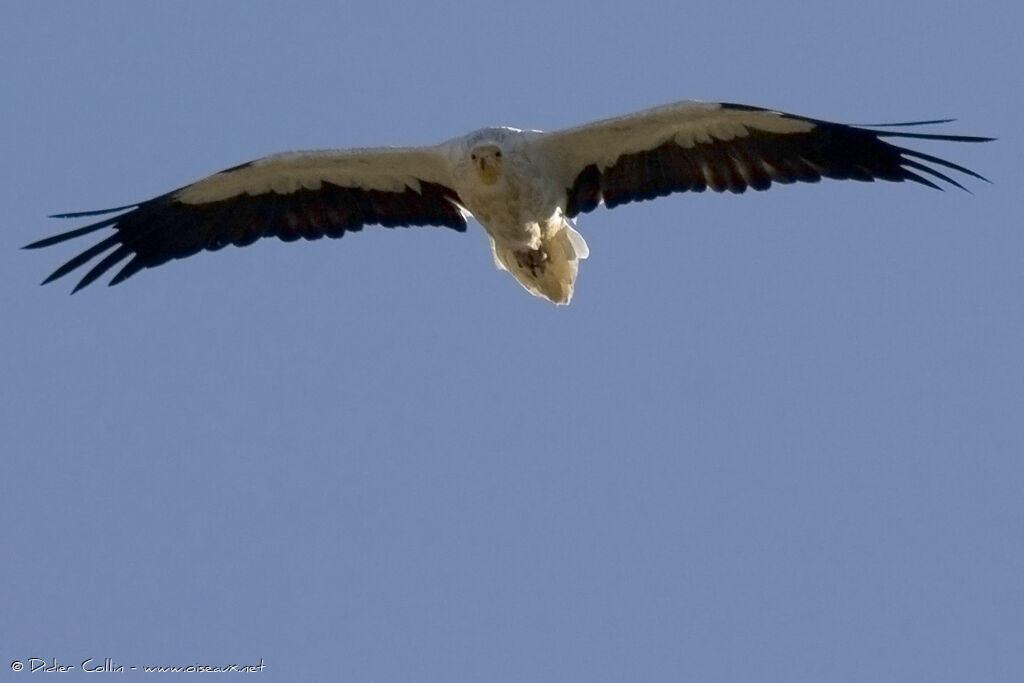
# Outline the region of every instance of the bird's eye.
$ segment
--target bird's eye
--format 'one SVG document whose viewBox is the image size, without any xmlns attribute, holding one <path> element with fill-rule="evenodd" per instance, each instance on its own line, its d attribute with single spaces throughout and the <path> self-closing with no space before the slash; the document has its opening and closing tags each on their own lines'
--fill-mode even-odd
<svg viewBox="0 0 1024 683">
<path fill-rule="evenodd" d="M 477 159 L 477 155 L 474 153 L 471 154 L 471 159 L 474 160 L 476 160 Z"/>
<path fill-rule="evenodd" d="M 496 158 L 501 158 L 502 154 L 500 150 L 497 150 L 495 154 Z"/>
</svg>

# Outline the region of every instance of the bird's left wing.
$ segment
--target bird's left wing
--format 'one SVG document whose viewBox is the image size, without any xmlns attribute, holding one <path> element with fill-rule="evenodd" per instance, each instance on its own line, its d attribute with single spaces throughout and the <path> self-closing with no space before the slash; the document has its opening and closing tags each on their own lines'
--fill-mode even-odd
<svg viewBox="0 0 1024 683">
<path fill-rule="evenodd" d="M 228 169 L 153 199 L 115 209 L 61 214 L 55 217 L 74 218 L 127 211 L 92 224 L 31 243 L 24 248 L 46 247 L 108 227 L 115 231 L 56 270 L 43 283 L 50 282 L 104 254 L 75 287 L 75 292 L 128 258 L 109 284 L 116 284 L 144 268 L 151 267 L 204 250 L 217 250 L 229 244 L 245 246 L 262 237 L 275 236 L 285 241 L 342 236 L 372 223 L 384 226 L 436 225 L 464 231 L 467 223 L 452 181 L 446 147 L 433 147 L 294 152 L 271 156 Z"/>
<path fill-rule="evenodd" d="M 936 167 L 942 167 L 983 179 L 980 175 L 952 162 L 886 142 L 883 138 L 897 137 L 979 143 L 992 138 L 914 133 L 843 125 L 744 105 L 686 101 L 561 131 L 539 134 L 531 140 L 531 156 L 566 192 L 565 213 L 570 217 L 593 210 L 602 203 L 609 207 L 684 191 L 743 192 L 747 187 L 762 191 L 774 183 L 815 182 L 824 177 L 839 179 L 913 181 L 937 188 L 929 177 L 963 187 Z M 896 127 L 916 124 L 889 124 Z"/>
</svg>

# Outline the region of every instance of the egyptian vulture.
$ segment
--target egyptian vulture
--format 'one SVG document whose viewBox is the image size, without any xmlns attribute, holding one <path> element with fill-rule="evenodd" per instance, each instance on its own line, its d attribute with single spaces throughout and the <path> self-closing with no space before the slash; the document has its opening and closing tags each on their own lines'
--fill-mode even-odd
<svg viewBox="0 0 1024 683">
<path fill-rule="evenodd" d="M 29 249 L 46 247 L 110 227 L 114 231 L 51 273 L 44 285 L 103 255 L 72 290 L 77 291 L 127 259 L 109 283 L 116 284 L 145 268 L 231 244 L 242 247 L 269 235 L 283 240 L 337 238 L 373 224 L 389 227 L 423 225 L 466 231 L 468 216 L 474 217 L 488 234 L 496 266 L 511 273 L 529 292 L 558 304 L 570 303 L 580 261 L 588 256 L 587 244 L 575 228 L 572 219 L 603 204 L 608 208 L 679 192 L 766 190 L 771 184 L 832 179 L 912 181 L 938 189 L 940 181 L 965 189 L 946 173 L 954 171 L 985 181 L 981 175 L 950 161 L 892 144 L 885 138 L 906 138 L 979 143 L 993 138 L 906 132 L 891 127 L 946 123 L 948 119 L 868 127 L 844 125 L 745 105 L 685 101 L 553 133 L 504 127 L 486 128 L 435 146 L 291 152 L 270 156 L 230 168 L 147 201 L 111 209 L 60 214 L 53 217 L 74 218 L 118 213 L 91 224 L 26 245 Z"/>
</svg>

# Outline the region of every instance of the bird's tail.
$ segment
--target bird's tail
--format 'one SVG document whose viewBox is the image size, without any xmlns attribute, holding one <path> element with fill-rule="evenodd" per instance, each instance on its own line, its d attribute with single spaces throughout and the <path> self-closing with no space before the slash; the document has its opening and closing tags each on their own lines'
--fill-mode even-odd
<svg viewBox="0 0 1024 683">
<path fill-rule="evenodd" d="M 545 298 L 556 304 L 567 305 L 571 300 L 580 260 L 586 259 L 589 254 L 588 246 L 583 238 L 568 221 L 564 221 L 561 228 L 541 240 L 540 248 L 534 250 L 515 248 L 492 241 L 496 266 L 509 272 L 533 295 Z"/>
</svg>

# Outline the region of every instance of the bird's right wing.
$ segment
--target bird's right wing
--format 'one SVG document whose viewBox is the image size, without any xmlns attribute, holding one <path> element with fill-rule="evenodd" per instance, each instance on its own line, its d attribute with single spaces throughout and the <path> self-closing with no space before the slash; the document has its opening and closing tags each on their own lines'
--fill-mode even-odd
<svg viewBox="0 0 1024 683">
<path fill-rule="evenodd" d="M 125 259 L 129 259 L 111 281 L 114 285 L 140 270 L 207 250 L 217 250 L 229 244 L 244 246 L 262 237 L 275 236 L 285 241 L 342 236 L 372 223 L 384 226 L 435 225 L 465 231 L 466 218 L 452 179 L 446 146 L 418 148 L 386 148 L 281 153 L 228 169 L 151 200 L 114 209 L 62 214 L 55 217 L 76 218 L 127 211 L 95 223 L 28 244 L 29 249 L 49 246 L 109 227 L 115 231 L 61 266 L 43 282 L 51 282 L 105 253 L 74 288 L 76 292 Z"/>
</svg>

